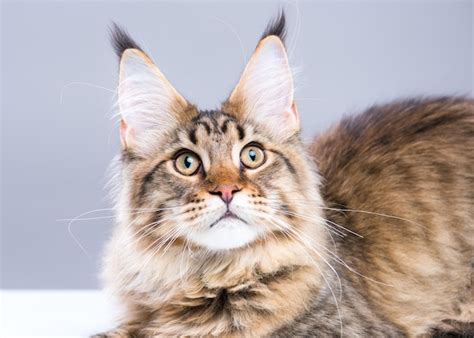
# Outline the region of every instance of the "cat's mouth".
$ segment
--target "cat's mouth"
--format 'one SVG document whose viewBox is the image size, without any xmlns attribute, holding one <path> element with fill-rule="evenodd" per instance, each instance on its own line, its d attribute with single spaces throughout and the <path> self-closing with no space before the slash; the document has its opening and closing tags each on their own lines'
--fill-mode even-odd
<svg viewBox="0 0 474 338">
<path fill-rule="evenodd" d="M 248 223 L 234 213 L 229 210 L 227 210 L 222 216 L 211 224 L 210 227 L 211 228 L 217 224 L 221 221 L 227 219 L 231 220 L 232 219 L 238 220 L 242 222 L 247 224 Z"/>
</svg>

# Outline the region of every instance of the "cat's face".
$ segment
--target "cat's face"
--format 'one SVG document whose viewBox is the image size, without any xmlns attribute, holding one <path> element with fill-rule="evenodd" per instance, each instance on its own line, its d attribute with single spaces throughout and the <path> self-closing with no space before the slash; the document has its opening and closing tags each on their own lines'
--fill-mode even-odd
<svg viewBox="0 0 474 338">
<path fill-rule="evenodd" d="M 271 136 L 252 122 L 241 122 L 230 114 L 220 111 L 197 113 L 196 117 L 173 132 L 168 141 L 159 146 L 160 150 L 148 159 L 134 160 L 131 180 L 133 208 L 158 210 L 144 221 L 148 223 L 159 222 L 153 227 L 154 235 L 148 236 L 157 239 L 175 231 L 176 235 L 196 244 L 212 249 L 226 249 L 240 247 L 272 233 L 280 233 L 292 225 L 292 214 L 298 210 L 294 205 L 306 198 L 308 192 L 303 178 L 309 174 L 301 166 L 307 165 L 303 150 L 296 136 L 283 142 Z M 139 227 L 148 228 L 139 223 Z"/>
<path fill-rule="evenodd" d="M 288 233 L 297 231 L 304 212 L 299 202 L 314 197 L 317 184 L 312 165 L 306 155 L 299 139 L 299 121 L 293 97 L 293 85 L 284 47 L 278 38 L 270 36 L 259 44 L 234 91 L 219 110 L 200 112 L 177 93 L 147 56 L 137 49 L 126 50 L 122 57 L 119 101 L 122 117 L 121 134 L 124 151 L 124 174 L 127 208 L 130 212 L 130 223 L 138 240 L 149 250 L 158 250 L 169 245 L 192 245 L 212 250 L 234 249 L 273 237 L 284 237 Z"/>
</svg>

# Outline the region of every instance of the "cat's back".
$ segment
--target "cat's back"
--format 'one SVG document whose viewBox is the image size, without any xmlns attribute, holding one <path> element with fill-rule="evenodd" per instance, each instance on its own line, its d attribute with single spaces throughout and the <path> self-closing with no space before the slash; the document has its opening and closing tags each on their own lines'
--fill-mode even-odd
<svg viewBox="0 0 474 338">
<path fill-rule="evenodd" d="M 326 202 L 332 204 L 335 208 L 355 203 L 380 204 L 377 197 L 393 204 L 387 193 L 395 193 L 400 196 L 410 192 L 417 191 L 416 197 L 428 198 L 428 193 L 432 196 L 439 194 L 444 203 L 455 202 L 465 203 L 473 200 L 474 176 L 474 100 L 465 98 L 442 97 L 427 99 L 410 99 L 372 107 L 361 114 L 345 118 L 338 124 L 325 133 L 316 138 L 311 149 L 323 180 L 323 192 Z M 474 207 L 471 202 L 464 210 L 474 217 Z"/>
<path fill-rule="evenodd" d="M 349 234 L 340 242 L 339 255 L 365 278 L 353 273 L 347 273 L 355 285 L 372 299 L 373 305 L 396 323 L 408 323 L 414 331 L 422 332 L 430 320 L 432 326 L 438 326 L 432 319 L 473 321 L 474 306 L 470 279 L 472 271 L 474 239 L 474 100 L 463 98 L 443 97 L 437 98 L 404 100 L 370 108 L 362 114 L 344 119 L 337 125 L 315 139 L 311 149 L 322 177 L 322 194 L 327 207 L 326 216 L 330 221 L 358 233 L 361 237 Z"/>
<path fill-rule="evenodd" d="M 452 166 L 460 170 L 472 169 L 474 155 L 472 151 L 474 143 L 474 100 L 465 98 L 442 97 L 427 99 L 413 99 L 397 101 L 384 105 L 373 106 L 361 114 L 345 118 L 327 132 L 317 137 L 312 146 L 312 151 L 318 163 L 320 173 L 325 179 L 330 180 L 343 174 L 358 174 L 364 176 L 379 177 L 387 169 L 408 179 L 408 174 L 404 171 L 415 160 L 417 168 L 421 164 L 423 168 L 428 167 L 438 171 L 444 179 L 449 179 L 449 170 L 443 160 L 450 159 Z M 420 163 L 421 157 L 427 161 Z M 466 166 L 460 166 L 461 162 Z M 346 177 L 350 180 L 355 178 Z"/>
</svg>

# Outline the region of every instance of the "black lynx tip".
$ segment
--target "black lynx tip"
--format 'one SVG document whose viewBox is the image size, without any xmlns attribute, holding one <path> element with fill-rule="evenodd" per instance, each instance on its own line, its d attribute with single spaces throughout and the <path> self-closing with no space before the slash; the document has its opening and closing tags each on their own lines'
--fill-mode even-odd
<svg viewBox="0 0 474 338">
<path fill-rule="evenodd" d="M 114 22 L 111 23 L 110 30 L 110 34 L 111 42 L 117 56 L 120 58 L 125 50 L 133 48 L 133 49 L 137 49 L 142 50 L 140 46 L 131 38 L 127 31 Z"/>
<path fill-rule="evenodd" d="M 284 43 L 285 43 L 286 33 L 286 19 L 285 14 L 283 9 L 282 9 L 275 18 L 272 19 L 267 26 L 261 38 L 261 40 L 269 36 L 277 36 Z"/>
</svg>

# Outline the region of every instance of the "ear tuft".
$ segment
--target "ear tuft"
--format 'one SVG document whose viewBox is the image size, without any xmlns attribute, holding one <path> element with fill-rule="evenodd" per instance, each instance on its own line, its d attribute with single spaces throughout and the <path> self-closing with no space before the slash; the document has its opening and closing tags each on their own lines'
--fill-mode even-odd
<svg viewBox="0 0 474 338">
<path fill-rule="evenodd" d="M 286 33 L 286 19 L 285 14 L 283 9 L 281 9 L 281 10 L 277 16 L 269 22 L 265 30 L 260 39 L 261 40 L 262 40 L 269 36 L 277 36 L 283 43 L 284 44 L 285 43 Z"/>
<path fill-rule="evenodd" d="M 131 37 L 126 30 L 114 22 L 112 22 L 110 29 L 109 27 L 111 41 L 112 45 L 117 56 L 121 58 L 123 53 L 128 49 L 135 49 L 139 50 L 143 52 L 141 48 Z"/>
</svg>

